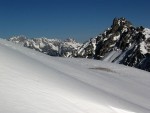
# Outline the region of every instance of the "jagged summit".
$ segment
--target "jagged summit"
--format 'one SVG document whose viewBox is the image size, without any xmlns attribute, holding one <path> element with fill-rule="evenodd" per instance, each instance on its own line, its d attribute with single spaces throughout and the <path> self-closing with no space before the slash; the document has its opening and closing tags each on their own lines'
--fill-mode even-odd
<svg viewBox="0 0 150 113">
<path fill-rule="evenodd" d="M 135 67 L 149 71 L 150 71 L 150 29 L 142 27 L 143 26 L 138 27 L 134 27 L 129 21 L 124 18 L 115 18 L 110 28 L 105 31 L 99 35 L 92 39 L 91 39 L 80 48 L 78 53 L 80 54 L 78 55 L 84 57 L 89 58 L 93 58 L 106 61 L 118 63 L 130 66 Z"/>
<path fill-rule="evenodd" d="M 117 32 L 115 31 L 119 31 L 123 32 L 127 30 L 127 28 L 128 28 L 132 27 L 132 23 L 124 18 L 123 17 L 121 18 L 114 18 L 113 23 L 111 27 L 112 28 L 111 31 L 113 33 Z"/>
</svg>

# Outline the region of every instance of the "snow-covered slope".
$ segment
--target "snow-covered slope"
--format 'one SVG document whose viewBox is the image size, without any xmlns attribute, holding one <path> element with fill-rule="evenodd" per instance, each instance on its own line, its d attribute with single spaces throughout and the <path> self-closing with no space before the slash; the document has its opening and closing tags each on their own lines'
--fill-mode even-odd
<svg viewBox="0 0 150 113">
<path fill-rule="evenodd" d="M 57 57 L 52 57 L 30 49 L 22 47 L 13 43 L 0 39 L 0 113 L 150 113 L 150 77 L 149 73 L 144 71 L 133 68 L 127 67 L 122 65 L 112 64 L 105 62 L 98 61 L 94 60 L 69 58 L 69 59 Z"/>
</svg>

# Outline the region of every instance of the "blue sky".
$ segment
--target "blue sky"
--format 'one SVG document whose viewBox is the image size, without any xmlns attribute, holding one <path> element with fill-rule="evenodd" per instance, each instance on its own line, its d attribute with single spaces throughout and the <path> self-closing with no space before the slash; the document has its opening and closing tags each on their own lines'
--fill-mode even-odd
<svg viewBox="0 0 150 113">
<path fill-rule="evenodd" d="M 23 35 L 33 38 L 36 37 L 42 37 L 64 39 L 71 37 L 75 38 L 78 42 L 83 42 L 87 40 L 92 37 L 94 37 L 102 32 L 107 28 L 111 26 L 113 18 L 118 17 L 124 17 L 131 21 L 136 27 L 142 25 L 150 28 L 150 13 L 149 15 L 150 8 L 149 3 L 150 5 L 150 0 L 92 0 L 0 0 L 0 37 L 4 38 L 8 38 L 12 36 Z"/>
</svg>

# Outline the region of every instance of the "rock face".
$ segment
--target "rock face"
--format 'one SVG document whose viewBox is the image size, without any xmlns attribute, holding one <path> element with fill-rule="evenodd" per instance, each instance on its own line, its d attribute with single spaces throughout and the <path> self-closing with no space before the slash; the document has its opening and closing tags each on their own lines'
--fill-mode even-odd
<svg viewBox="0 0 150 113">
<path fill-rule="evenodd" d="M 16 36 L 18 37 L 13 37 L 9 39 L 8 40 L 13 42 L 21 44 L 26 47 L 37 50 L 38 51 L 42 52 L 51 56 L 55 56 L 70 57 L 76 56 L 76 52 L 81 45 L 82 44 L 78 43 L 74 40 L 70 38 L 64 41 L 61 41 L 56 39 L 40 38 L 27 39 L 25 36 Z"/>
<path fill-rule="evenodd" d="M 111 27 L 111 28 L 108 29 L 103 33 L 94 38 L 90 39 L 89 41 L 82 45 L 78 52 L 78 56 L 80 57 L 80 56 L 88 58 L 94 58 L 98 60 L 100 60 L 117 63 L 122 64 L 133 67 L 135 67 L 148 71 L 150 71 L 150 29 L 141 27 L 135 27 L 128 21 L 124 18 L 115 18 Z"/>
</svg>

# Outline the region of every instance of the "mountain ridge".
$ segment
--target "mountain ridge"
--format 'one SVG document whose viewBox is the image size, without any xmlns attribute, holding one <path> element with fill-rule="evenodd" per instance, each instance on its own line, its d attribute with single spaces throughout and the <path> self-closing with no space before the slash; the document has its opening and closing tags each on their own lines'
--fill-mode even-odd
<svg viewBox="0 0 150 113">
<path fill-rule="evenodd" d="M 113 22 L 110 28 L 106 29 L 105 31 L 94 38 L 92 38 L 88 41 L 82 44 L 76 42 L 75 40 L 71 39 L 64 41 L 57 40 L 44 38 L 32 39 L 28 39 L 20 37 L 18 37 L 10 38 L 9 41 L 12 41 L 16 43 L 23 43 L 24 46 L 30 48 L 34 49 L 47 54 L 51 56 L 72 57 L 90 58 L 98 60 L 109 61 L 107 62 L 117 63 L 129 66 L 138 68 L 143 70 L 150 71 L 150 29 L 142 27 L 143 26 L 137 27 L 133 26 L 131 22 L 122 17 L 123 18 L 114 18 Z"/>
<path fill-rule="evenodd" d="M 70 57 L 76 56 L 75 55 L 75 51 L 79 50 L 77 49 L 82 45 L 74 40 L 75 39 L 69 38 L 63 41 L 56 39 L 40 38 L 30 38 L 32 39 L 27 38 L 24 36 L 15 36 L 17 37 L 12 37 L 7 40 L 17 43 L 18 44 L 24 45 L 22 46 L 37 50 L 38 51 L 46 54 L 52 56 Z"/>
</svg>

